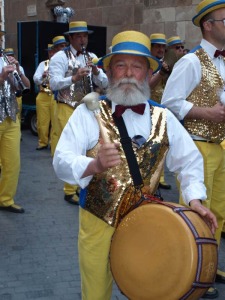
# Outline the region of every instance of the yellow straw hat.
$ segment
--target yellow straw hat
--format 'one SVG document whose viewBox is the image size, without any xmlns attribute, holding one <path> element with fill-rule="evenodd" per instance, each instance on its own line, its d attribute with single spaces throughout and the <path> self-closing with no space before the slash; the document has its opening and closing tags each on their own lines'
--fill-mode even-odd
<svg viewBox="0 0 225 300">
<path fill-rule="evenodd" d="M 154 33 L 150 35 L 150 40 L 151 44 L 165 44 L 166 46 L 166 38 L 165 34 L 158 33 Z"/>
<path fill-rule="evenodd" d="M 14 49 L 12 48 L 5 48 L 4 50 L 4 54 L 9 55 L 14 55 Z"/>
<path fill-rule="evenodd" d="M 63 36 L 57 36 L 52 39 L 53 45 L 54 46 L 64 43 L 67 43 L 65 37 Z"/>
<path fill-rule="evenodd" d="M 88 30 L 87 23 L 88 22 L 82 21 L 76 21 L 74 22 L 70 22 L 69 25 L 69 31 L 64 33 L 65 34 L 69 34 L 83 32 L 88 32 L 90 34 L 94 32 L 92 30 Z"/>
<path fill-rule="evenodd" d="M 126 54 L 138 56 L 142 56 L 147 58 L 150 64 L 151 69 L 153 69 L 153 73 L 157 71 L 161 65 L 160 61 L 155 57 L 151 55 L 150 50 L 150 39 L 144 34 L 140 32 L 136 31 L 125 31 L 115 35 L 112 41 L 112 48 L 111 52 L 99 59 L 98 65 L 103 67 L 105 70 L 109 66 L 112 56 L 118 54 Z"/>
<path fill-rule="evenodd" d="M 196 10 L 197 14 L 194 16 L 192 20 L 193 24 L 199 27 L 200 25 L 200 20 L 207 14 L 213 11 L 221 8 L 225 8 L 225 0 L 202 0 L 197 6 Z"/>
<path fill-rule="evenodd" d="M 167 40 L 167 46 L 171 46 L 177 44 L 183 44 L 183 42 L 179 36 L 173 36 L 168 39 Z"/>
<path fill-rule="evenodd" d="M 53 50 L 53 46 L 55 45 L 51 44 L 48 44 L 48 46 L 46 50 L 49 51 Z"/>
</svg>

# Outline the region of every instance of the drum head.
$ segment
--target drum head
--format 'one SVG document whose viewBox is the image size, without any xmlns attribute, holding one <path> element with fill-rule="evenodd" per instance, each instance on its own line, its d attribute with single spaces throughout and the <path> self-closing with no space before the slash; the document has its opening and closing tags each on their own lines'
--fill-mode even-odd
<svg viewBox="0 0 225 300">
<path fill-rule="evenodd" d="M 190 289 L 195 277 L 197 266 L 197 247 L 193 235 L 183 219 L 170 208 L 163 205 L 155 204 L 147 204 L 139 207 L 128 214 L 122 221 L 113 235 L 110 254 L 110 263 L 113 276 L 119 288 L 129 299 L 136 300 L 171 300 L 180 299 Z"/>
</svg>

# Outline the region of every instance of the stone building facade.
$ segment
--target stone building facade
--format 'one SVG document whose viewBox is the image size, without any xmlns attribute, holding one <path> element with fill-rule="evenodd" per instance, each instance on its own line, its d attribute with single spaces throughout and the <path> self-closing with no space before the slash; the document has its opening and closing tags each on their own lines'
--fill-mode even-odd
<svg viewBox="0 0 225 300">
<path fill-rule="evenodd" d="M 136 30 L 141 31 L 149 36 L 152 32 L 161 32 L 166 34 L 167 38 L 173 35 L 179 35 L 185 42 L 187 48 L 191 48 L 199 42 L 201 37 L 200 30 L 192 24 L 191 20 L 195 13 L 196 6 L 201 0 L 51 0 L 4 0 L 4 5 L 5 21 L 3 25 L 6 31 L 6 47 L 13 47 L 16 51 L 17 47 L 17 21 L 54 21 L 55 17 L 52 10 L 56 6 L 70 7 L 74 9 L 75 13 L 70 21 L 86 20 L 89 25 L 102 26 L 107 26 L 107 46 L 110 46 L 112 37 L 117 33 L 123 30 Z M 29 48 L 29 36 L 27 43 Z"/>
</svg>

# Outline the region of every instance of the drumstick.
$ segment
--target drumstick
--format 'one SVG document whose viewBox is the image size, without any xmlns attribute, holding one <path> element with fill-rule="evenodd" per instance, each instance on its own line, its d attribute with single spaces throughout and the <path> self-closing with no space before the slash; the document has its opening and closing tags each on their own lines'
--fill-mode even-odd
<svg viewBox="0 0 225 300">
<path fill-rule="evenodd" d="M 100 128 L 100 134 L 104 142 L 105 143 L 109 143 L 111 142 L 109 138 L 105 128 L 102 123 L 99 112 L 100 105 L 99 102 L 99 94 L 96 92 L 92 92 L 88 94 L 81 100 L 86 104 L 86 105 L 88 109 L 94 112 L 96 118 Z"/>
</svg>

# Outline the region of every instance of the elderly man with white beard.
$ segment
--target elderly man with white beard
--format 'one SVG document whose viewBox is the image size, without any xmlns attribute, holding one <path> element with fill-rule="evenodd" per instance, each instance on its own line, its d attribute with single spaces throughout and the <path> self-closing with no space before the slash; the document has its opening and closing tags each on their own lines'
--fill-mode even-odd
<svg viewBox="0 0 225 300">
<path fill-rule="evenodd" d="M 105 99 L 101 99 L 98 103 L 99 107 L 93 111 L 86 103 L 80 104 L 70 118 L 62 133 L 56 149 L 53 161 L 54 170 L 60 179 L 71 184 L 77 184 L 81 187 L 79 216 L 80 220 L 79 237 L 78 241 L 80 270 L 82 287 L 82 300 L 111 300 L 113 278 L 109 266 L 109 250 L 112 236 L 121 218 L 131 208 L 123 203 L 136 203 L 138 198 L 131 199 L 129 195 L 134 195 L 136 191 L 133 176 L 132 166 L 135 162 L 130 160 L 124 147 L 117 121 L 123 119 L 129 138 L 125 138 L 131 146 L 134 155 L 137 159 L 137 167 L 143 181 L 138 192 L 153 195 L 157 187 L 164 160 L 164 158 L 170 171 L 177 173 L 183 192 L 183 196 L 187 204 L 204 218 L 214 232 L 217 225 L 216 219 L 212 212 L 200 203 L 206 199 L 206 191 L 203 181 L 203 163 L 201 155 L 192 140 L 177 119 L 167 109 L 160 107 L 154 102 L 149 99 L 150 92 L 148 82 L 150 75 L 158 69 L 160 62 L 150 54 L 150 40 L 145 34 L 135 31 L 126 31 L 117 34 L 112 41 L 112 52 L 101 58 L 98 65 L 102 64 L 107 73 L 109 80 L 109 85 Z"/>
</svg>

